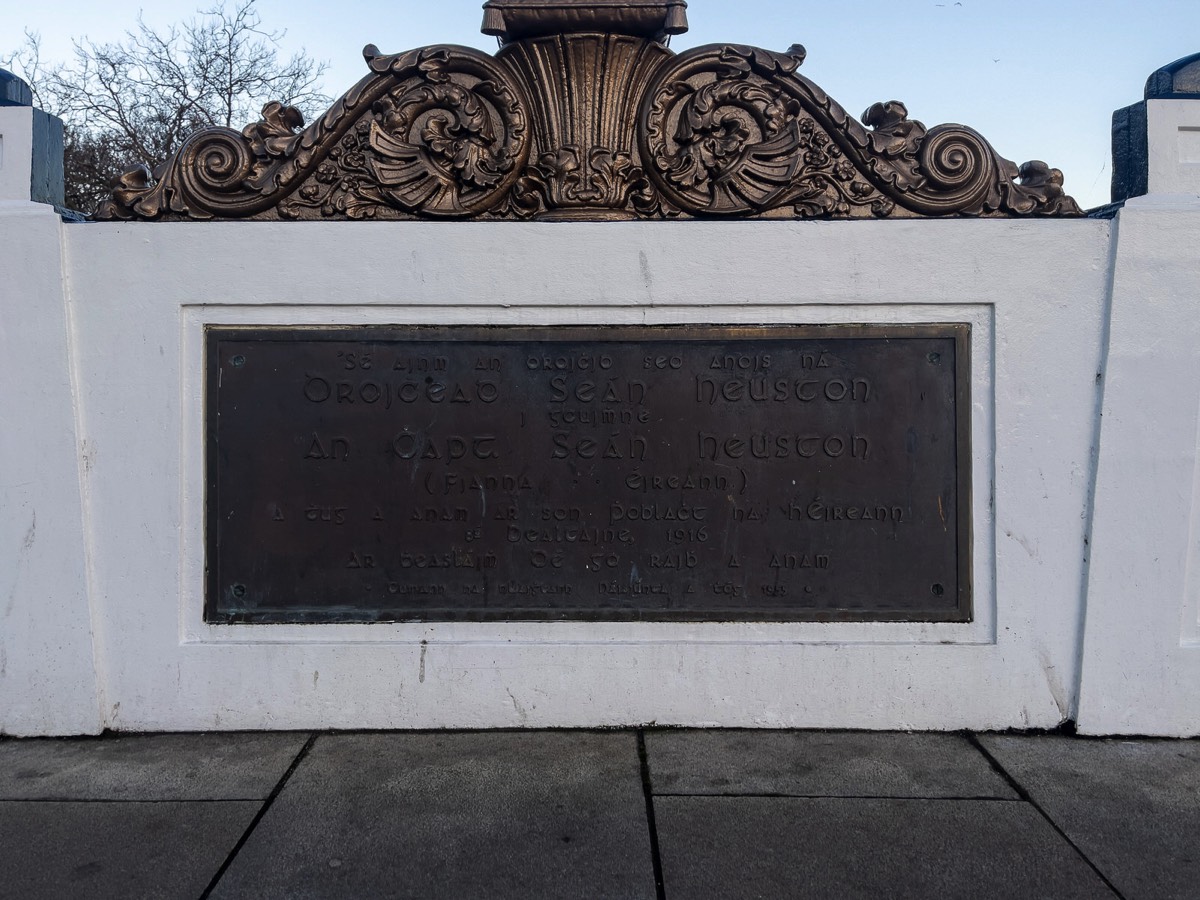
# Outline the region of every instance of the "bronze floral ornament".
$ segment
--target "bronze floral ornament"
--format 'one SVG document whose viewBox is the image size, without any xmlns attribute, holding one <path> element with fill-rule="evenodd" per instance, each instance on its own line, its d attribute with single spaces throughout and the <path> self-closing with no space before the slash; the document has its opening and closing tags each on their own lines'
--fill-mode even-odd
<svg viewBox="0 0 1200 900">
<path fill-rule="evenodd" d="M 682 217 L 859 218 L 1080 216 L 1083 211 L 1063 190 L 1063 173 L 1038 160 L 1019 166 L 1001 157 L 975 130 L 956 124 L 926 128 L 897 101 L 874 104 L 858 122 L 818 86 L 798 73 L 806 53 L 797 45 L 782 54 L 739 45 L 710 45 L 675 54 L 666 45 L 667 36 L 686 31 L 684 0 L 488 0 L 483 31 L 498 36 L 502 46 L 494 56 L 465 47 L 432 46 L 390 56 L 365 48 L 370 73 L 306 129 L 298 110 L 271 102 L 261 119 L 240 131 L 216 127 L 198 132 L 152 174 L 143 167 L 120 176 L 95 218 L 113 220 L 255 219 L 262 220 L 381 219 L 657 219 Z"/>
</svg>

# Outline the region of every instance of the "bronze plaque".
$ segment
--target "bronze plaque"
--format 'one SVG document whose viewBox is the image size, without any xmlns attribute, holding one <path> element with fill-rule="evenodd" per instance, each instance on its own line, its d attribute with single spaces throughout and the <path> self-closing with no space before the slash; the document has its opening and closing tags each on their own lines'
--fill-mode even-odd
<svg viewBox="0 0 1200 900">
<path fill-rule="evenodd" d="M 971 616 L 969 325 L 863 326 L 489 328 L 485 327 L 207 328 L 207 621 L 255 623 L 488 620 L 849 621 L 969 621 Z"/>
</svg>

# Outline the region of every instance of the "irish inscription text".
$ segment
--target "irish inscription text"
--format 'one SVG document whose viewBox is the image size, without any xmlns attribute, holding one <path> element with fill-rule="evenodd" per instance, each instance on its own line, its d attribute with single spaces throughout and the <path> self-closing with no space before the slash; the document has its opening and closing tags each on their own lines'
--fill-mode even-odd
<svg viewBox="0 0 1200 900">
<path fill-rule="evenodd" d="M 763 620 L 962 621 L 971 618 L 968 325 L 600 328 L 208 328 L 206 619 L 211 622 L 345 622 L 531 619 L 749 621 Z"/>
</svg>

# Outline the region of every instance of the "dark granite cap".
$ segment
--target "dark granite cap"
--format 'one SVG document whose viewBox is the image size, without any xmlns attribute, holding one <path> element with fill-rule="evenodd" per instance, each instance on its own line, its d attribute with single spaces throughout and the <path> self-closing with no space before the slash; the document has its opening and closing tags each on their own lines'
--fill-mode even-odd
<svg viewBox="0 0 1200 900">
<path fill-rule="evenodd" d="M 7 70 L 0 69 L 0 106 L 33 106 L 31 89 L 23 80 Z"/>
<path fill-rule="evenodd" d="M 499 37 L 503 43 L 545 35 L 579 33 L 610 33 L 636 36 L 654 40 L 687 31 L 686 0 L 488 0 L 484 5 L 483 33 Z"/>
<path fill-rule="evenodd" d="M 1145 99 L 1200 99 L 1200 53 L 1180 59 L 1159 69 L 1150 76 L 1146 86 Z"/>
</svg>

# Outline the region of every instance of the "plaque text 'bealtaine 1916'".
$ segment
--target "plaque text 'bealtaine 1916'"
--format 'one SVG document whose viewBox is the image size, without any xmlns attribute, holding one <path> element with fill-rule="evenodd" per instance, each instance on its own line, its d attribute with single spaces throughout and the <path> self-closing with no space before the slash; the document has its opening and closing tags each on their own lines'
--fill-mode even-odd
<svg viewBox="0 0 1200 900">
<path fill-rule="evenodd" d="M 207 332 L 207 622 L 240 623 L 507 620 L 818 621 L 967 621 L 971 618 L 968 325 L 606 328 L 210 327 Z"/>
</svg>

